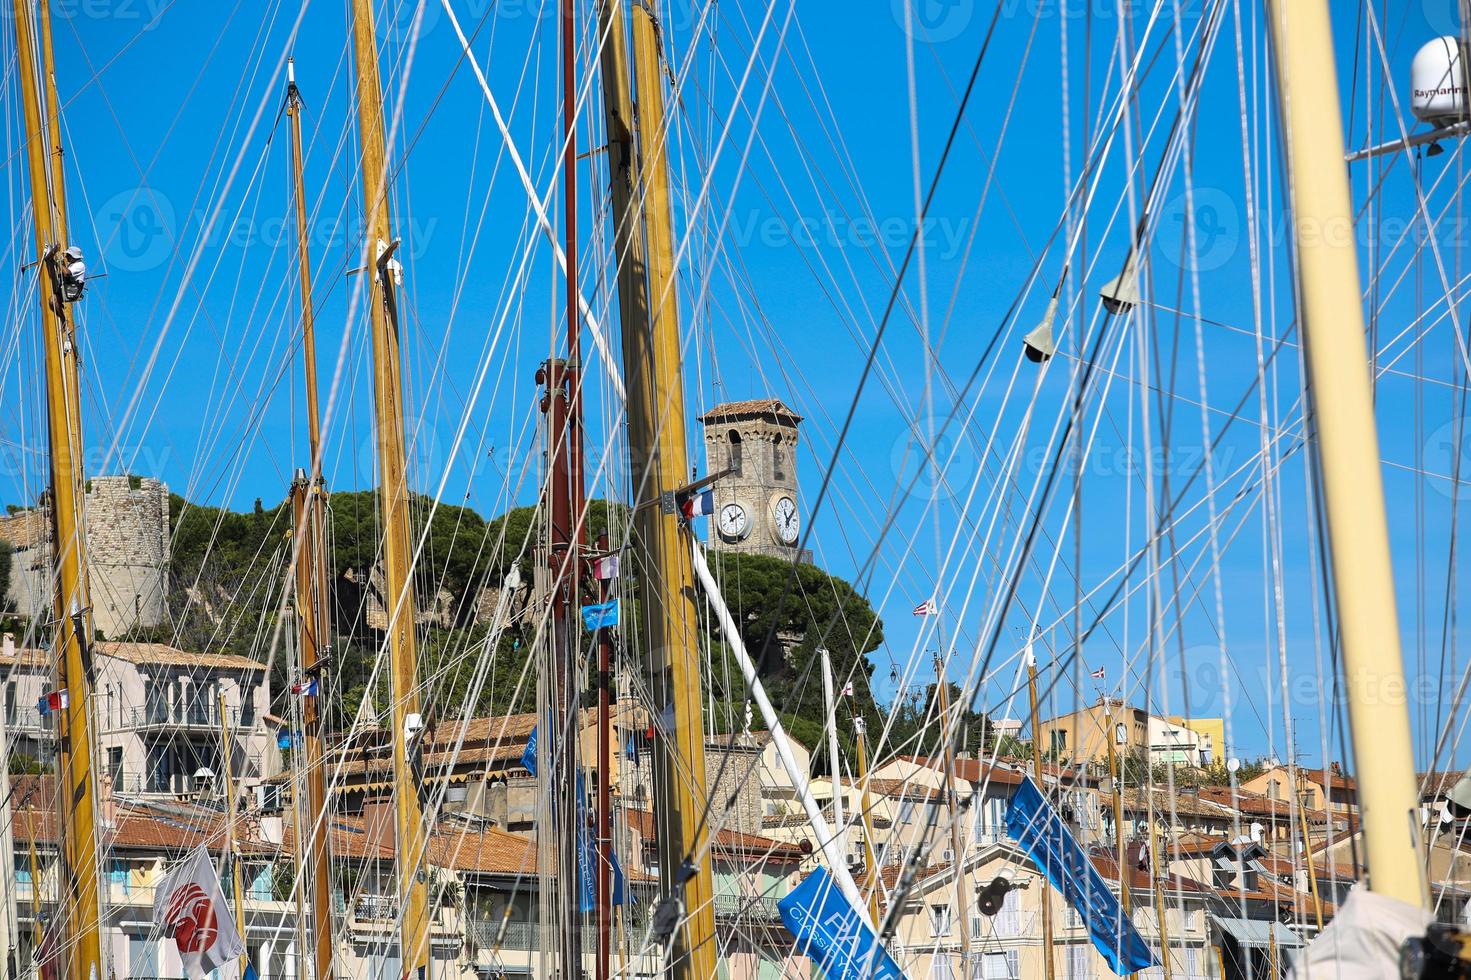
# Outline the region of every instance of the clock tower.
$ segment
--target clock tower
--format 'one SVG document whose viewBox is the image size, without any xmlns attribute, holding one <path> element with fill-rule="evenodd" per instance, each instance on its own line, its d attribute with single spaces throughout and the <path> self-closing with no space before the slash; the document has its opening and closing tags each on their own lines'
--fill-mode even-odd
<svg viewBox="0 0 1471 980">
<path fill-rule="evenodd" d="M 715 512 L 711 517 L 710 545 L 717 550 L 768 555 L 788 560 L 796 557 L 802 529 L 802 515 L 798 505 L 796 466 L 798 427 L 802 419 L 776 398 L 721 403 L 699 417 L 704 429 L 708 474 L 735 470 L 712 485 Z"/>
</svg>

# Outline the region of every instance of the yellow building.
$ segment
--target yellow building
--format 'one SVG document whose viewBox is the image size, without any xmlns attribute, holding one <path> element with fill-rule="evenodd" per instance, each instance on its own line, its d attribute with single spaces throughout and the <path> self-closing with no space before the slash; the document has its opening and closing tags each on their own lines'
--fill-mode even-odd
<svg viewBox="0 0 1471 980">
<path fill-rule="evenodd" d="M 1105 735 L 1112 726 L 1120 756 L 1146 756 L 1153 762 L 1205 766 L 1219 759 L 1224 749 L 1224 719 L 1154 716 L 1145 710 L 1115 699 L 1101 699 L 1093 704 L 1039 723 L 1042 751 L 1054 759 L 1106 764 L 1108 747 Z"/>
</svg>

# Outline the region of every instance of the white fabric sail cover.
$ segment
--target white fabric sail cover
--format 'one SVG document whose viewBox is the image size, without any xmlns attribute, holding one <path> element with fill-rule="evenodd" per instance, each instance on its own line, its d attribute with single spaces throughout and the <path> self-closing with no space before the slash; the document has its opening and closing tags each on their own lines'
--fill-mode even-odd
<svg viewBox="0 0 1471 980">
<path fill-rule="evenodd" d="M 1400 975 L 1400 950 L 1407 938 L 1424 935 L 1433 917 L 1423 908 L 1368 891 L 1356 885 L 1331 923 L 1299 955 L 1289 973 L 1290 980 L 1306 980 L 1311 977 L 1326 980 L 1379 980 Z"/>
</svg>

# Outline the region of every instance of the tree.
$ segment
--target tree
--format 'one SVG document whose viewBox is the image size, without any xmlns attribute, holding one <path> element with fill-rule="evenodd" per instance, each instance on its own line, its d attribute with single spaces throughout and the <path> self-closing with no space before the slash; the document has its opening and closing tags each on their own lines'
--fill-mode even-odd
<svg viewBox="0 0 1471 980">
<path fill-rule="evenodd" d="M 821 681 L 820 649 L 828 649 L 837 686 L 853 685 L 852 699 L 836 710 L 841 752 L 850 753 L 853 745 L 852 709 L 860 712 L 870 731 L 877 731 L 882 721 L 871 690 L 872 666 L 865 657 L 883 642 L 883 624 L 868 602 L 846 582 L 812 566 L 761 555 L 715 552 L 710 554 L 712 570 L 768 695 L 792 737 L 814 751 L 814 769 L 828 771 L 825 712 Z M 741 703 L 748 697 L 744 679 L 711 622 L 710 647 L 721 655 L 711 676 L 712 695 L 718 702 Z"/>
</svg>

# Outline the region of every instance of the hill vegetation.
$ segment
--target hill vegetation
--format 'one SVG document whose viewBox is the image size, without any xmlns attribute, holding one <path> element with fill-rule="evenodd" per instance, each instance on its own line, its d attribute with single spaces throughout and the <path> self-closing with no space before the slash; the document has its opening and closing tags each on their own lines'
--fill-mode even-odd
<svg viewBox="0 0 1471 980">
<path fill-rule="evenodd" d="M 466 506 L 441 505 L 432 511 L 426 498 L 414 498 L 414 526 L 423 537 L 416 592 L 421 614 L 420 666 L 428 704 L 442 715 L 460 715 L 467 704 L 476 715 L 531 709 L 536 679 L 528 665 L 535 629 L 534 615 L 504 632 L 493 657 L 482 658 L 490 634 L 485 612 L 513 563 L 520 562 L 524 582 L 532 580 L 528 544 L 538 532 L 532 508 L 519 508 L 488 520 Z M 875 732 L 883 723 L 871 689 L 872 666 L 866 657 L 883 643 L 883 626 L 869 604 L 848 583 L 817 568 L 759 555 L 712 555 L 712 565 L 770 695 L 795 738 L 822 754 L 823 712 L 819 649 L 829 649 L 840 685 L 852 681 L 853 695 L 838 712 L 844 742 L 851 742 L 851 710 L 860 712 Z M 170 642 L 185 649 L 222 649 L 266 660 L 281 619 L 291 545 L 288 505 L 241 512 L 193 505 L 175 495 L 170 502 L 174 544 L 169 575 L 169 626 L 138 637 Z M 374 569 L 379 549 L 379 516 L 373 491 L 333 493 L 330 503 L 329 576 L 333 584 L 333 682 L 347 720 L 365 703 L 374 714 L 388 704 L 386 677 L 373 671 L 382 637 L 369 623 L 377 596 Z M 744 725 L 745 682 L 711 622 L 702 623 L 712 634 L 711 703 L 724 707 L 729 728 Z M 589 504 L 589 539 L 610 526 L 625 527 L 626 510 L 599 500 Z M 639 597 L 632 579 L 623 620 L 625 633 L 636 628 Z M 274 692 L 290 690 L 284 654 L 272 658 Z M 648 677 L 636 654 L 623 654 L 631 678 Z"/>
</svg>

